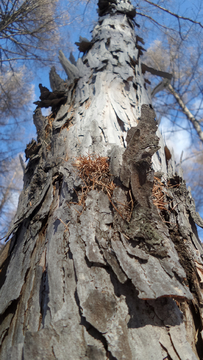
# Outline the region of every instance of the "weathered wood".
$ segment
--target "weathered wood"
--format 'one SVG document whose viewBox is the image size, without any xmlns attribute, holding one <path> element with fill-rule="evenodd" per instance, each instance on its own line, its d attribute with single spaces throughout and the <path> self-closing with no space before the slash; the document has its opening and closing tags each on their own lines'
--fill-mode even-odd
<svg viewBox="0 0 203 360">
<path fill-rule="evenodd" d="M 67 83 L 63 80 L 60 77 L 56 72 L 55 68 L 53 65 L 52 67 L 49 74 L 50 85 L 52 90 L 53 91 L 57 90 L 58 91 L 64 91 L 67 87 Z"/>
<path fill-rule="evenodd" d="M 146 71 L 151 73 L 151 74 L 159 76 L 164 78 L 168 80 L 171 80 L 172 78 L 172 74 L 168 73 L 169 72 L 160 71 L 146 65 L 147 64 L 142 63 L 142 70 L 144 74 Z"/>
<path fill-rule="evenodd" d="M 158 131 L 154 113 L 144 84 L 139 53 L 136 47 L 137 40 L 131 23 L 136 12 L 129 1 L 113 0 L 109 1 L 99 0 L 99 21 L 94 30 L 90 48 L 87 53 L 74 64 L 61 57 L 69 77 L 65 87 L 67 102 L 48 117 L 42 116 L 40 109 L 35 110 L 34 121 L 37 131 L 37 142 L 33 141 L 27 149 L 28 162 L 24 176 L 24 188 L 20 196 L 18 210 L 8 235 L 10 239 L 0 255 L 0 317 L 1 360 L 55 359 L 124 360 L 203 359 L 202 333 L 203 315 L 202 283 L 203 277 L 202 247 L 195 229 L 195 222 L 202 226 L 202 221 L 196 213 L 191 195 L 181 177 L 175 174 L 173 158 L 166 162 L 163 140 Z M 83 154 L 90 163 L 91 159 L 89 155 L 106 157 L 109 167 L 108 178 L 112 193 L 104 184 L 98 188 L 96 180 L 88 189 L 77 167 Z M 60 91 L 62 83 L 52 70 L 51 83 L 53 91 Z M 155 198 L 156 185 L 159 190 L 159 199 Z M 156 203 L 161 199 L 161 206 Z"/>
<path fill-rule="evenodd" d="M 68 78 L 72 81 L 77 78 L 79 78 L 79 72 L 76 66 L 70 63 L 70 62 L 65 56 L 62 51 L 63 50 L 60 50 L 59 55 L 59 60 L 65 71 L 68 76 Z"/>
</svg>

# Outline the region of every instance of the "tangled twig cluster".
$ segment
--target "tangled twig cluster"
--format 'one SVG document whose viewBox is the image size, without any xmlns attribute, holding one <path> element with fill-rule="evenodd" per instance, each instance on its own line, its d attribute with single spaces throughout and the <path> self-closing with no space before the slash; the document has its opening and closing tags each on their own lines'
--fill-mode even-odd
<svg viewBox="0 0 203 360">
<path fill-rule="evenodd" d="M 74 164 L 77 168 L 79 172 L 79 175 L 84 182 L 85 186 L 82 188 L 87 192 L 95 189 L 97 190 L 101 190 L 111 197 L 114 189 L 115 185 L 109 172 L 109 166 L 108 157 L 104 157 L 93 155 L 86 156 L 81 156 L 77 158 Z"/>
<path fill-rule="evenodd" d="M 115 183 L 113 182 L 112 177 L 109 171 L 109 161 L 108 157 L 104 157 L 95 155 L 88 155 L 86 156 L 82 156 L 78 157 L 73 165 L 78 168 L 80 178 L 83 180 L 84 184 L 82 187 L 82 191 L 80 195 L 79 204 L 85 206 L 85 202 L 87 194 L 90 190 L 96 190 L 100 191 L 101 190 L 108 195 L 109 200 L 112 205 L 117 212 L 122 218 L 127 217 L 122 213 L 126 213 L 130 211 L 130 217 L 128 213 L 128 218 L 130 218 L 132 214 L 133 203 L 132 196 L 130 196 L 131 199 L 129 205 L 120 204 L 119 209 L 112 200 L 113 191 L 116 187 Z"/>
<path fill-rule="evenodd" d="M 158 209 L 159 210 L 161 215 L 165 218 L 164 214 L 166 214 L 166 212 L 170 212 L 174 210 L 175 206 L 173 207 L 172 203 L 173 203 L 169 190 L 172 190 L 172 188 L 177 188 L 181 185 L 175 180 L 178 180 L 174 178 L 174 180 L 172 184 L 169 179 L 166 183 L 164 183 L 159 179 L 160 178 L 154 177 L 154 183 L 152 191 L 152 199 L 154 204 Z M 169 222 L 167 221 L 163 220 L 167 223 Z"/>
<path fill-rule="evenodd" d="M 77 169 L 79 173 L 80 178 L 82 179 L 84 184 L 81 189 L 82 190 L 80 194 L 78 194 L 78 204 L 83 206 L 84 209 L 85 205 L 85 202 L 87 195 L 90 190 L 95 190 L 99 191 L 101 190 L 107 194 L 112 204 L 111 199 L 115 185 L 112 179 L 111 175 L 109 171 L 109 164 L 108 157 L 104 157 L 95 155 L 88 155 L 86 156 L 79 156 L 73 164 Z"/>
<path fill-rule="evenodd" d="M 109 171 L 109 161 L 108 157 L 96 156 L 98 155 L 79 156 L 75 161 L 73 165 L 77 168 L 80 177 L 83 181 L 84 186 L 82 186 L 80 194 L 78 194 L 78 200 L 77 204 L 81 205 L 85 208 L 85 201 L 87 197 L 88 192 L 92 190 L 102 191 L 108 195 L 109 200 L 113 207 L 122 218 L 129 222 L 131 218 L 134 206 L 134 203 L 131 192 L 129 189 L 128 194 L 129 201 L 125 204 L 113 201 L 112 198 L 113 192 L 116 186 Z M 171 202 L 172 201 L 167 199 L 171 197 L 167 191 L 174 187 L 178 187 L 179 184 L 172 185 L 169 180 L 167 183 L 163 183 L 158 177 L 154 177 L 154 183 L 152 191 L 152 199 L 154 204 L 163 215 L 165 211 L 172 211 L 173 209 Z"/>
<path fill-rule="evenodd" d="M 158 177 L 154 177 L 154 184 L 152 190 L 152 197 L 154 205 L 160 210 L 166 210 L 167 208 L 167 204 L 165 190 L 165 186 Z"/>
</svg>

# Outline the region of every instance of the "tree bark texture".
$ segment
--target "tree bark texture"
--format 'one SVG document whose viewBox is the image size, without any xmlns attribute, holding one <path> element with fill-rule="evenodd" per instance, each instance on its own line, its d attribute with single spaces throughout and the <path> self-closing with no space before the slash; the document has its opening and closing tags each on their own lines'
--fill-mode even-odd
<svg viewBox="0 0 203 360">
<path fill-rule="evenodd" d="M 38 139 L 27 146 L 26 155 L 29 159 L 24 176 L 24 188 L 20 196 L 18 210 L 9 233 L 10 238 L 0 255 L 0 310 L 1 360 L 56 359 L 85 360 L 164 360 L 195 360 L 203 358 L 202 326 L 203 320 L 202 282 L 203 278 L 202 247 L 198 238 L 195 223 L 203 227 L 203 221 L 196 212 L 194 202 L 181 177 L 175 174 L 173 159 L 165 159 L 166 149 L 157 129 L 154 113 L 146 90 L 141 68 L 139 38 L 134 33 L 133 20 L 136 11 L 128 1 L 99 1 L 99 20 L 93 31 L 92 41 L 81 38 L 78 46 L 85 54 L 74 64 L 69 62 L 61 51 L 60 58 L 69 79 L 64 83 L 52 68 L 50 80 L 53 91 L 66 90 L 67 102 L 47 117 L 43 117 L 39 108 L 35 111 L 34 118 Z M 107 187 L 93 183 L 87 188 L 77 166 L 85 159 L 91 163 L 91 156 L 95 159 L 104 159 L 110 168 L 108 174 L 113 191 L 109 192 Z"/>
</svg>

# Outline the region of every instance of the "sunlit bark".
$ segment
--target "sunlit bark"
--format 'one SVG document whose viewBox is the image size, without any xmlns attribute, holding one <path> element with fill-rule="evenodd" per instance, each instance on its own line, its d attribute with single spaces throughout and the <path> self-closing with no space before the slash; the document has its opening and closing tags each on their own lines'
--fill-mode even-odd
<svg viewBox="0 0 203 360">
<path fill-rule="evenodd" d="M 58 109 L 53 106 L 53 113 L 48 117 L 43 117 L 39 108 L 35 111 L 34 120 L 39 138 L 28 145 L 26 155 L 29 159 L 24 178 L 24 185 L 15 219 L 8 235 L 12 238 L 1 254 L 1 282 L 0 305 L 1 359 L 71 359 L 127 360 L 202 359 L 202 289 L 202 248 L 196 233 L 195 222 L 202 226 L 202 221 L 196 213 L 193 201 L 182 179 L 174 173 L 174 165 L 172 157 L 165 158 L 166 149 L 162 139 L 157 137 L 157 123 L 145 86 L 141 68 L 140 53 L 133 27 L 134 9 L 128 1 L 99 1 L 99 20 L 93 32 L 92 42 L 81 39 L 79 46 L 87 47 L 84 56 L 73 65 L 60 52 L 60 60 L 70 79 L 62 84 L 67 92 L 67 102 Z M 51 79 L 54 95 L 61 90 L 62 83 L 52 68 Z"/>
</svg>

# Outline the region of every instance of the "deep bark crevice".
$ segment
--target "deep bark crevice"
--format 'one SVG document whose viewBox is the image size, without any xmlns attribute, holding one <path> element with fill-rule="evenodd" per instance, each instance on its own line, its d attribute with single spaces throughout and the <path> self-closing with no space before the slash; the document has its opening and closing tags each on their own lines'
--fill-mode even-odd
<svg viewBox="0 0 203 360">
<path fill-rule="evenodd" d="M 103 346 L 106 351 L 107 357 L 108 360 L 117 360 L 117 358 L 113 357 L 109 351 L 108 350 L 108 344 L 103 334 L 99 331 L 90 323 L 89 323 L 83 315 L 82 312 L 82 308 L 80 305 L 80 301 L 77 292 L 77 290 L 76 289 L 74 295 L 76 303 L 78 307 L 79 312 L 81 321 L 80 320 L 80 325 L 84 326 L 91 337 L 100 342 Z M 87 354 L 87 356 L 90 355 L 90 357 L 87 358 L 91 360 L 97 360 L 91 357 L 91 354 L 88 354 L 88 352 L 90 351 L 86 350 Z"/>
<path fill-rule="evenodd" d="M 181 359 L 177 351 L 172 339 L 171 340 L 172 346 L 175 353 L 177 357 L 181 360 Z M 169 336 L 171 339 L 170 333 Z"/>
<path fill-rule="evenodd" d="M 174 243 L 177 252 L 179 256 L 179 260 L 184 269 L 186 273 L 187 281 L 189 288 L 195 299 L 194 301 L 189 301 L 189 305 L 191 312 L 193 315 L 193 319 L 195 326 L 197 336 L 195 342 L 196 350 L 200 359 L 203 359 L 203 340 L 201 334 L 203 327 L 199 306 L 201 307 L 201 296 L 199 288 L 197 285 L 198 283 L 198 276 L 195 268 L 191 261 L 191 257 L 188 253 L 187 247 L 184 243 L 184 238 L 179 234 L 178 230 L 170 230 L 170 236 Z M 180 303 L 180 308 L 185 314 L 185 308 L 184 303 Z"/>
<path fill-rule="evenodd" d="M 0 290 L 3 285 L 6 279 L 6 275 L 7 269 L 9 265 L 11 257 L 11 255 L 8 255 L 4 261 L 1 265 L 1 269 L 0 284 Z M 5 249 L 1 250 L 4 251 L 4 250 Z"/>
<path fill-rule="evenodd" d="M 177 252 L 179 256 L 179 260 L 184 269 L 185 270 L 188 284 L 189 288 L 190 286 L 190 291 L 196 295 L 197 296 L 198 295 L 198 291 L 195 285 L 195 281 L 197 278 L 196 270 L 194 266 L 192 264 L 190 256 L 184 243 L 184 238 L 180 235 L 178 230 L 169 230 L 170 232 L 171 239 L 172 239 L 175 246 Z"/>
<path fill-rule="evenodd" d="M 197 336 L 196 341 L 196 348 L 198 355 L 200 359 L 203 359 L 203 340 L 201 334 L 201 332 L 203 329 L 200 312 L 198 306 L 192 302 L 189 303 L 189 304 L 191 311 L 192 315 L 193 313 L 193 318 L 195 326 Z"/>
<path fill-rule="evenodd" d="M 13 314 L 12 319 L 11 317 L 10 324 L 11 324 L 15 315 L 16 311 L 19 301 L 19 299 L 15 299 L 17 300 L 13 300 L 11 304 L 9 306 L 5 311 L 4 313 L 0 315 L 0 324 L 2 324 L 5 318 L 11 314 Z M 7 328 L 4 332 L 4 333 L 5 334 L 1 334 L 1 345 L 2 344 L 8 334 L 9 328 Z M 2 336 L 3 335 L 3 338 Z"/>
<path fill-rule="evenodd" d="M 166 347 L 164 346 L 162 345 L 164 344 L 161 344 L 162 348 L 167 352 L 167 356 L 164 357 L 163 360 L 173 360 L 170 356 L 168 352 Z"/>
<path fill-rule="evenodd" d="M 87 331 L 93 338 L 97 340 L 102 343 L 105 350 L 106 350 L 107 358 L 109 360 L 117 360 L 117 358 L 113 357 L 111 353 L 108 349 L 108 344 L 103 334 L 101 333 L 93 326 L 88 322 L 86 320 L 84 316 L 81 316 L 81 325 L 83 325 L 86 329 Z M 90 358 L 90 360 L 95 360 L 92 358 Z"/>
<path fill-rule="evenodd" d="M 167 317 L 167 311 L 170 311 L 171 307 L 178 309 L 177 305 L 173 299 L 164 297 L 154 300 L 143 300 L 138 297 L 139 292 L 133 287 L 130 278 L 123 284 L 119 283 L 111 271 L 111 280 L 115 291 L 115 295 L 120 298 L 121 296 L 125 296 L 127 307 L 128 305 L 130 319 L 129 319 L 127 324 L 128 328 L 143 328 L 147 325 L 157 326 L 164 327 L 164 318 L 158 316 L 161 308 L 165 308 L 164 312 Z M 172 326 L 176 326 L 180 324 L 183 320 L 180 311 L 179 314 L 179 320 L 175 319 L 168 325 Z"/>
<path fill-rule="evenodd" d="M 48 274 L 48 270 L 46 267 L 46 269 L 42 274 L 40 288 L 39 296 L 40 310 L 40 314 L 41 314 L 40 319 L 39 330 L 41 327 L 41 323 L 43 328 L 44 326 L 45 318 L 48 310 L 49 308 L 48 304 L 49 302 L 49 291 Z"/>
</svg>

